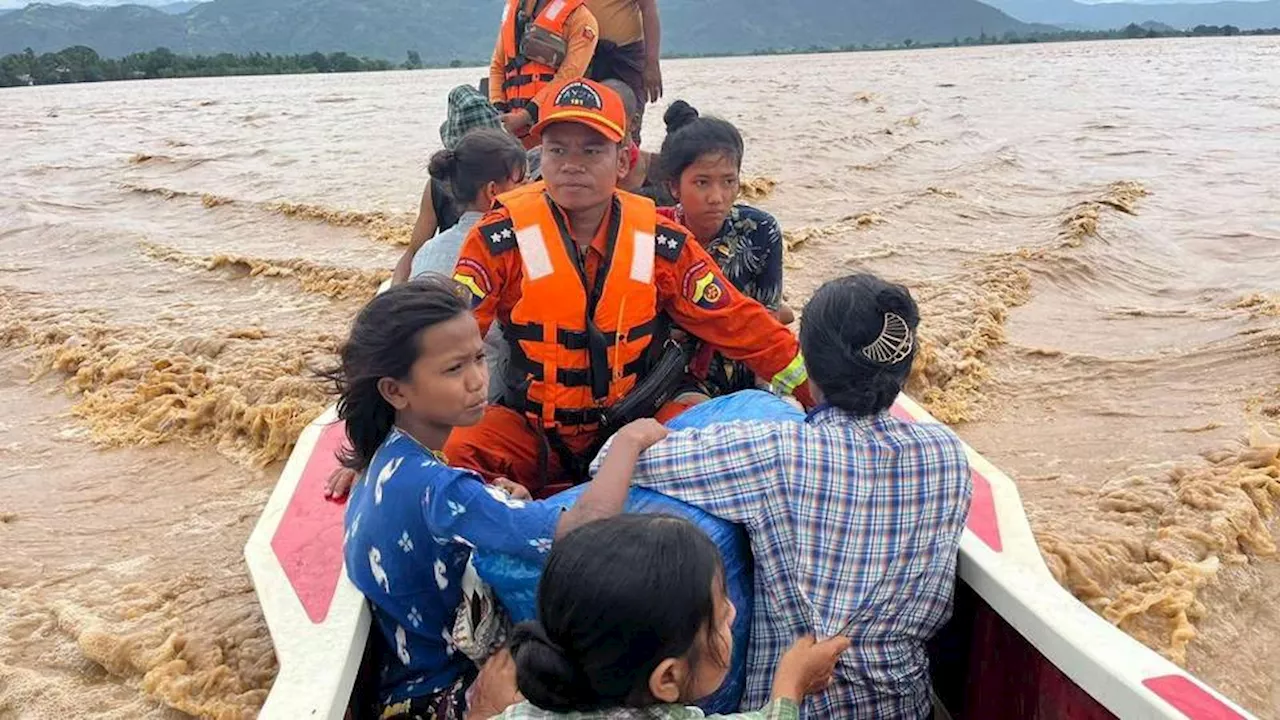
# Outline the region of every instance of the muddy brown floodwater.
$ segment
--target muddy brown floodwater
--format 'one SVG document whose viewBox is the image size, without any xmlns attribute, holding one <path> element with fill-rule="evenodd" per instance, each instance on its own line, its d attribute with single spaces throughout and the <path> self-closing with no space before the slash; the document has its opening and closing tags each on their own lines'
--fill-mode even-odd
<svg viewBox="0 0 1280 720">
<path fill-rule="evenodd" d="M 1090 607 L 1263 717 L 1280 719 L 1280 561 L 1276 558 L 1280 395 L 1280 41 L 1234 38 L 1055 45 L 668 62 L 668 94 L 738 123 L 747 139 L 750 194 L 788 229 L 787 298 L 797 307 L 826 278 L 865 268 L 910 285 L 923 306 L 925 348 L 911 392 L 1017 480 L 1046 560 L 1057 577 Z M 449 88 L 478 74 L 467 70 L 331 76 L 201 79 L 0 90 L 0 427 L 0 718 L 242 718 L 254 716 L 274 677 L 275 663 L 240 551 L 297 433 L 328 401 L 311 372 L 327 364 L 361 300 L 386 276 L 407 234 Z M 645 145 L 661 141 L 654 121 Z"/>
</svg>

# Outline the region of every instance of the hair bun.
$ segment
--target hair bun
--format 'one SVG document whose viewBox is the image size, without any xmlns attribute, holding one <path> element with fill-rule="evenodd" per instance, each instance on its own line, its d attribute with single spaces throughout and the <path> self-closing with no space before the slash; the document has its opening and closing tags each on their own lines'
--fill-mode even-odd
<svg viewBox="0 0 1280 720">
<path fill-rule="evenodd" d="M 908 292 L 900 286 L 892 285 L 877 292 L 875 297 L 876 307 L 879 313 L 894 313 L 911 322 L 916 321 L 918 312 Z"/>
<path fill-rule="evenodd" d="M 859 416 L 875 414 L 889 408 L 909 376 L 920 345 L 916 333 L 919 320 L 918 307 L 907 289 L 866 272 L 828 281 L 815 292 L 805 307 L 801 322 L 800 339 L 810 377 L 831 404 Z"/>
<path fill-rule="evenodd" d="M 555 712 L 570 712 L 591 708 L 595 698 L 589 680 L 567 656 L 562 648 L 549 639 L 542 625 L 537 622 L 524 622 L 513 629 L 510 641 L 510 649 L 516 665 L 518 688 L 523 696 L 539 708 Z"/>
<path fill-rule="evenodd" d="M 536 645 L 541 646 L 557 654 L 563 655 L 563 649 L 548 637 L 542 625 L 534 620 L 518 624 L 513 630 L 511 641 L 513 651 L 517 645 Z"/>
<path fill-rule="evenodd" d="M 442 149 L 434 154 L 431 158 L 428 167 L 428 171 L 431 177 L 441 181 L 446 181 L 451 180 L 456 173 L 458 162 L 458 157 L 456 151 L 452 149 Z"/>
<path fill-rule="evenodd" d="M 668 133 L 672 133 L 697 119 L 700 116 L 698 110 L 683 100 L 676 100 L 665 112 L 663 118 Z"/>
</svg>

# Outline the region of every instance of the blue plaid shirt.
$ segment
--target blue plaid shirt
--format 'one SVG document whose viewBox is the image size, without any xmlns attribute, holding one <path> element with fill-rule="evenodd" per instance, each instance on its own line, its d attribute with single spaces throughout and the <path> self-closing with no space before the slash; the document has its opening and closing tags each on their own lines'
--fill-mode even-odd
<svg viewBox="0 0 1280 720">
<path fill-rule="evenodd" d="M 961 441 L 944 425 L 904 423 L 887 413 L 862 418 L 828 406 L 813 413 L 805 423 L 730 423 L 674 433 L 641 455 L 634 481 L 747 527 L 756 562 L 755 603 L 744 708 L 759 708 L 767 703 L 777 662 L 796 637 L 807 632 L 831 637 L 851 622 L 852 649 L 841 659 L 833 685 L 824 693 L 805 702 L 804 716 L 811 718 L 874 719 L 928 717 L 931 707 L 926 642 L 950 616 L 955 582 L 957 551 L 971 499 L 971 473 Z"/>
</svg>

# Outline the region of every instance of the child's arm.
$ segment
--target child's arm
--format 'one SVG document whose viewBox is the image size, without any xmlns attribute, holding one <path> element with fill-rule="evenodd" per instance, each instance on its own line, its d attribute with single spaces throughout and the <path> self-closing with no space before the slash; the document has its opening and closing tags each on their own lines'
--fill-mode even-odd
<svg viewBox="0 0 1280 720">
<path fill-rule="evenodd" d="M 438 227 L 438 219 L 435 214 L 432 184 L 428 179 L 421 196 L 419 213 L 411 234 L 411 241 L 394 269 L 392 277 L 392 285 L 406 282 L 410 277 L 413 259 L 416 254 L 435 233 Z"/>
<path fill-rule="evenodd" d="M 594 520 L 610 517 L 622 511 L 628 495 L 635 466 L 640 453 L 667 436 L 668 430 L 654 419 L 645 418 L 628 424 L 616 433 L 595 477 L 574 506 L 563 515 L 556 529 L 556 538 L 561 537 L 578 527 Z"/>
<path fill-rule="evenodd" d="M 688 429 L 675 433 L 638 460 L 635 470 L 635 484 L 664 494 L 700 508 L 725 520 L 745 524 L 753 523 L 764 511 L 766 501 L 791 468 L 785 461 L 796 453 L 791 452 L 793 431 L 772 423 L 726 423 L 700 429 Z M 591 469 L 597 473 L 604 466 L 598 458 Z"/>
<path fill-rule="evenodd" d="M 626 501 L 633 466 L 639 453 L 666 435 L 666 429 L 652 420 L 641 420 L 624 427 L 617 435 L 618 449 L 610 452 L 606 461 L 612 469 L 593 482 L 570 510 L 563 511 L 561 505 L 551 501 L 528 501 L 512 497 L 500 488 L 484 484 L 478 474 L 465 470 L 435 466 L 438 473 L 424 493 L 422 503 L 425 522 L 434 540 L 442 543 L 459 542 L 474 548 L 537 560 L 549 552 L 554 540 L 586 522 L 619 514 Z M 410 470 L 422 471 L 415 462 Z"/>
</svg>

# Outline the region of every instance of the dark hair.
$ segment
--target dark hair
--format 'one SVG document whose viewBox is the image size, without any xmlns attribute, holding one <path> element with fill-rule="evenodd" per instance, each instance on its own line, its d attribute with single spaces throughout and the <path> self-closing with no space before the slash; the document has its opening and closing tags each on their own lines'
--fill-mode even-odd
<svg viewBox="0 0 1280 720">
<path fill-rule="evenodd" d="M 538 588 L 538 621 L 517 625 L 511 641 L 520 692 L 537 707 L 554 712 L 583 712 L 618 707 L 642 707 L 656 703 L 649 690 L 649 677 L 662 661 L 696 652 L 695 642 L 703 632 L 715 633 L 716 602 L 711 585 L 725 577 L 721 557 L 714 543 L 692 522 L 673 516 L 629 514 L 589 523 L 555 542 Z M 714 658 L 727 665 L 729 658 Z"/>
<path fill-rule="evenodd" d="M 677 100 L 665 111 L 664 120 L 667 130 L 658 159 L 659 176 L 668 183 L 678 183 L 683 172 L 705 154 L 721 154 L 729 159 L 740 169 L 744 153 L 744 144 L 741 134 L 731 122 L 715 117 L 701 117 L 696 109 L 683 100 Z"/>
<path fill-rule="evenodd" d="M 616 78 L 612 78 L 601 81 L 601 84 L 617 93 L 623 104 L 624 110 L 627 116 L 627 121 L 629 126 L 634 121 L 638 111 L 639 104 L 634 90 L 625 82 Z"/>
<path fill-rule="evenodd" d="M 346 425 L 346 434 L 351 447 L 340 450 L 338 457 L 343 466 L 358 471 L 366 469 L 395 422 L 395 409 L 382 397 L 377 383 L 386 376 L 404 381 L 418 358 L 421 334 L 431 327 L 470 311 L 465 288 L 445 276 L 428 274 L 419 279 L 395 286 L 373 298 L 357 315 L 347 340 L 340 350 L 338 367 L 322 374 L 336 386 L 338 416 Z"/>
<path fill-rule="evenodd" d="M 527 167 L 527 157 L 523 146 L 512 136 L 500 130 L 485 128 L 471 131 L 464 136 L 453 149 L 442 149 L 431 157 L 428 170 L 431 177 L 448 184 L 456 201 L 464 206 L 474 202 L 481 189 L 489 182 L 501 182 L 512 178 L 518 169 L 524 171 Z"/>
<path fill-rule="evenodd" d="M 909 375 L 919 342 L 916 333 L 919 321 L 918 308 L 908 289 L 870 274 L 855 274 L 827 282 L 818 289 L 804 308 L 799 335 L 802 350 L 810 378 L 815 382 L 828 403 L 857 415 L 871 415 L 890 408 Z M 891 315 L 905 322 L 905 330 Z M 886 341 L 877 342 L 884 333 Z"/>
</svg>

